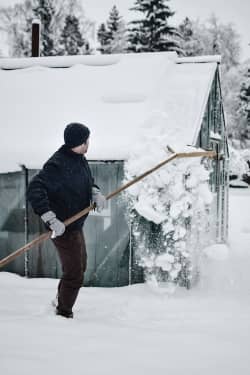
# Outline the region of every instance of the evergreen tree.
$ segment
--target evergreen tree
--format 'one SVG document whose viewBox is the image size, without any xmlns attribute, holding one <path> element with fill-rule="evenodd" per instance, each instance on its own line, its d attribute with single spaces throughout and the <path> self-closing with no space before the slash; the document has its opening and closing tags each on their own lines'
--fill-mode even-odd
<svg viewBox="0 0 250 375">
<path fill-rule="evenodd" d="M 119 14 L 117 7 L 114 5 L 110 12 L 109 17 L 107 21 L 107 25 L 108 29 L 110 32 L 111 36 L 112 36 L 119 30 L 120 24 L 122 18 Z"/>
<path fill-rule="evenodd" d="M 65 25 L 62 32 L 60 41 L 63 51 L 65 55 L 76 55 L 83 51 L 80 49 L 85 45 L 85 41 L 80 31 L 79 25 L 79 21 L 77 17 L 73 15 L 67 15 L 65 21 Z"/>
<path fill-rule="evenodd" d="M 76 42 L 79 43 L 79 53 L 84 54 L 89 54 L 91 51 L 91 44 L 95 42 L 95 23 L 86 18 L 83 6 L 82 0 L 57 0 L 57 11 L 55 16 L 55 20 L 54 24 L 56 25 L 59 32 L 57 35 L 58 40 L 60 44 L 60 54 L 69 54 L 68 49 L 65 50 L 65 46 L 63 42 L 62 34 L 65 27 L 73 32 L 75 42 L 71 41 L 72 45 Z M 66 20 L 68 16 L 68 26 L 66 27 Z M 80 48 L 81 42 L 82 38 L 84 43 Z M 75 53 L 77 49 L 76 47 Z"/>
<path fill-rule="evenodd" d="M 181 35 L 180 44 L 180 46 L 183 52 L 183 55 L 188 56 L 192 56 L 201 55 L 203 51 L 203 46 L 200 41 L 196 36 L 193 22 L 192 22 L 187 16 L 179 26 L 178 29 Z"/>
<path fill-rule="evenodd" d="M 111 45 L 111 53 L 122 53 L 127 51 L 127 34 L 126 25 L 124 21 L 122 20 L 121 19 L 118 30 L 113 35 L 113 39 Z"/>
<path fill-rule="evenodd" d="M 193 31 L 193 27 L 192 22 L 187 16 L 179 26 L 179 29 L 181 33 L 182 37 L 185 41 L 190 41 L 192 38 L 194 33 Z"/>
<path fill-rule="evenodd" d="M 110 33 L 107 29 L 105 23 L 102 23 L 99 27 L 98 29 L 97 36 L 100 46 L 98 49 L 101 53 L 105 54 L 109 49 L 111 38 Z"/>
<path fill-rule="evenodd" d="M 131 10 L 139 12 L 143 15 L 143 18 L 135 20 L 129 23 L 132 25 L 129 35 L 129 51 L 138 52 L 146 52 L 153 51 L 151 52 L 164 51 L 176 51 L 180 52 L 179 44 L 176 39 L 176 36 L 181 36 L 176 28 L 169 25 L 168 19 L 173 16 L 175 12 L 171 11 L 169 5 L 167 5 L 168 0 L 135 0 L 135 6 Z"/>
<path fill-rule="evenodd" d="M 98 35 L 98 40 L 100 44 L 99 50 L 103 53 L 108 53 L 106 54 L 114 53 L 118 53 L 125 52 L 127 48 L 126 32 L 126 28 L 122 16 L 119 15 L 119 12 L 116 6 L 113 6 L 110 12 L 108 20 L 107 19 L 106 26 L 103 22 L 99 27 L 97 37 Z"/>
</svg>

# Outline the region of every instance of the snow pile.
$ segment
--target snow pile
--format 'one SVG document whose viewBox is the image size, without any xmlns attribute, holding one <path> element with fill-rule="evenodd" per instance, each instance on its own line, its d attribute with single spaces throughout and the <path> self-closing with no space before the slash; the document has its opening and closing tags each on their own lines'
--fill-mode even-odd
<svg viewBox="0 0 250 375">
<path fill-rule="evenodd" d="M 144 268 L 146 279 L 152 284 L 164 282 L 188 286 L 192 283 L 197 276 L 199 259 L 202 248 L 210 244 L 212 225 L 209 221 L 211 216 L 209 212 L 213 201 L 213 196 L 209 187 L 209 162 L 206 158 L 201 164 L 201 158 L 183 158 L 171 162 L 150 175 L 145 179 L 128 189 L 127 198 L 130 203 L 130 217 L 132 224 L 134 246 L 139 265 Z M 178 146 L 177 140 L 170 137 L 166 130 L 169 127 L 167 113 L 153 113 L 148 121 L 144 124 L 140 140 L 125 166 L 125 177 L 127 182 L 172 155 L 167 150 L 166 145 L 170 142 L 171 147 L 173 142 Z M 194 150 L 190 147 L 186 147 L 185 152 Z"/>
<path fill-rule="evenodd" d="M 168 374 L 205 375 L 250 375 L 249 343 L 250 339 L 250 234 L 242 233 L 242 228 L 246 223 L 250 223 L 250 190 L 231 189 L 229 203 L 229 253 L 226 261 L 218 261 L 213 258 L 205 258 L 201 281 L 198 286 L 189 290 L 178 288 L 174 294 L 169 296 L 174 285 L 169 284 L 168 295 L 164 294 L 164 288 L 159 288 L 157 281 L 148 285 L 140 284 L 119 288 L 81 288 L 74 311 L 76 317 L 69 321 L 54 315 L 50 303 L 55 294 L 58 280 L 48 279 L 26 279 L 13 274 L 0 272 L 0 343 L 1 375 L 34 375 L 55 374 L 65 375 L 78 373 L 84 363 L 84 373 L 94 375 L 125 375 L 129 374 L 146 375 L 164 375 Z"/>
<path fill-rule="evenodd" d="M 225 244 L 214 244 L 203 249 L 203 253 L 209 258 L 217 260 L 226 260 L 228 257 L 229 250 L 227 245 Z"/>
<path fill-rule="evenodd" d="M 234 148 L 231 145 L 229 148 L 229 157 L 230 155 L 229 164 L 229 171 L 230 175 L 235 175 L 239 177 L 240 178 L 247 172 L 249 168 L 247 164 L 247 163 L 249 152 L 248 152 L 244 150 L 243 152 Z"/>
<path fill-rule="evenodd" d="M 54 315 L 49 304 L 59 280 L 45 279 L 25 279 L 12 274 L 0 273 L 0 296 L 1 300 L 0 321 L 1 375 L 30 375 L 59 374 L 63 375 L 78 373 L 84 363 L 84 373 L 94 375 L 127 375 L 128 373 L 140 375 L 150 375 L 154 372 L 159 375 L 173 374 L 202 375 L 218 374 L 223 375 L 235 374 L 248 375 L 250 368 L 249 348 L 250 330 L 250 313 L 249 290 L 235 294 L 218 293 L 209 293 L 207 289 L 178 290 L 173 296 L 156 293 L 144 283 L 121 288 L 84 288 L 80 291 L 76 306 L 74 319 L 69 321 Z"/>
<path fill-rule="evenodd" d="M 250 162 L 250 149 L 248 148 L 246 149 L 244 149 L 240 150 L 241 155 L 244 160 L 246 163 L 249 162 Z M 249 170 L 249 166 L 248 164 L 248 168 Z"/>
</svg>

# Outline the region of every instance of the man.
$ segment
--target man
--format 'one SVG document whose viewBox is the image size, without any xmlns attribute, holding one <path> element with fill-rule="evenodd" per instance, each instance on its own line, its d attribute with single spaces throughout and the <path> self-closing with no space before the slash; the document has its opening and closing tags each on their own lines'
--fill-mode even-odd
<svg viewBox="0 0 250 375">
<path fill-rule="evenodd" d="M 31 204 L 35 213 L 39 215 L 45 224 L 47 228 L 53 231 L 51 238 L 58 252 L 62 266 L 63 274 L 58 286 L 56 314 L 69 318 L 73 318 L 73 314 L 72 309 L 77 297 L 79 290 L 83 283 L 84 273 L 86 269 L 87 256 L 86 252 L 85 241 L 82 229 L 87 214 L 65 228 L 63 221 L 89 206 L 91 202 L 96 204 L 96 210 L 100 211 L 104 208 L 105 198 L 101 193 L 98 186 L 94 185 L 94 181 L 87 161 L 84 156 L 88 150 L 90 130 L 84 125 L 79 123 L 72 123 L 67 125 L 64 131 L 64 140 L 65 144 L 57 151 L 52 156 L 45 164 L 42 169 L 31 181 L 28 188 L 27 197 Z"/>
</svg>

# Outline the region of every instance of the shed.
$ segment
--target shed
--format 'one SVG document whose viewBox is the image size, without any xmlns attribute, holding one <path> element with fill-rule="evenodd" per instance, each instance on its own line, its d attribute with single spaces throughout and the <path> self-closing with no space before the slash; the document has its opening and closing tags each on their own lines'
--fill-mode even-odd
<svg viewBox="0 0 250 375">
<path fill-rule="evenodd" d="M 176 132 L 183 145 L 191 145 L 208 150 L 214 150 L 219 154 L 213 165 L 211 188 L 215 194 L 214 207 L 216 214 L 216 232 L 213 237 L 215 241 L 223 242 L 227 241 L 228 211 L 228 149 L 225 122 L 222 102 L 219 70 L 220 56 L 207 56 L 192 58 L 178 58 L 174 52 L 153 53 L 30 58 L 18 59 L 0 59 L 1 142 L 0 153 L 1 214 L 0 219 L 0 258 L 4 257 L 41 233 L 43 229 L 39 220 L 25 204 L 25 190 L 27 183 L 49 157 L 63 142 L 63 131 L 66 124 L 73 121 L 85 123 L 91 130 L 91 144 L 87 156 L 96 181 L 106 195 L 122 184 L 124 161 L 127 159 L 142 126 L 153 111 L 164 110 L 172 121 L 166 126 L 170 144 L 175 148 Z M 107 208 L 100 214 L 92 212 L 85 226 L 88 254 L 88 266 L 85 278 L 85 285 L 104 286 L 121 286 L 133 282 L 133 269 L 131 241 L 131 230 L 124 215 L 126 203 L 117 197 L 110 201 Z M 53 245 L 48 241 L 6 266 L 4 270 L 34 277 L 60 277 L 61 269 Z"/>
</svg>

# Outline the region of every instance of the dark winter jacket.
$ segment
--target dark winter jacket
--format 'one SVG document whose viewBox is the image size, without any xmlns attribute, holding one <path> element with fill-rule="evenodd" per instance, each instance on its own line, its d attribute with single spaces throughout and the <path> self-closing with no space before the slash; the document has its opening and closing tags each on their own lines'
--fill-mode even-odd
<svg viewBox="0 0 250 375">
<path fill-rule="evenodd" d="M 34 212 L 40 216 L 49 210 L 53 211 L 60 220 L 63 221 L 89 206 L 92 198 L 92 187 L 94 182 L 87 160 L 82 155 L 75 153 L 63 145 L 45 164 L 42 169 L 31 181 L 28 188 L 27 197 L 32 206 Z M 67 230 L 81 229 L 87 215 L 86 215 L 67 227 Z"/>
</svg>

